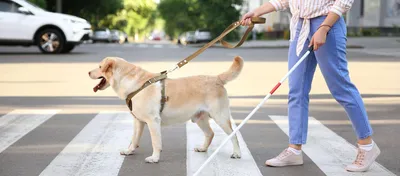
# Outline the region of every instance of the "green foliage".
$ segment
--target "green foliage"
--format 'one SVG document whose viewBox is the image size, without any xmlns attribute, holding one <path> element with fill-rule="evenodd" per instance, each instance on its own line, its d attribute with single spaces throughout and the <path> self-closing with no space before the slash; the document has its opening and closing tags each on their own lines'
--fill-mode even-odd
<svg viewBox="0 0 400 176">
<path fill-rule="evenodd" d="M 66 13 L 82 17 L 90 21 L 93 26 L 98 27 L 99 21 L 104 18 L 106 18 L 109 14 L 113 14 L 117 12 L 119 10 L 123 8 L 123 0 L 87 0 L 83 1 L 79 0 L 63 0 L 63 13 Z"/>
<path fill-rule="evenodd" d="M 100 21 L 99 25 L 103 27 L 107 27 L 115 29 L 119 29 L 124 31 L 130 35 L 135 35 L 142 36 L 150 31 L 155 25 L 157 15 L 156 11 L 156 4 L 151 0 L 124 0 L 124 5 L 123 9 L 119 10 L 117 13 L 106 16 L 103 20 Z"/>
<path fill-rule="evenodd" d="M 379 36 L 380 34 L 380 33 L 379 29 L 375 28 L 364 28 L 366 29 L 362 29 L 362 36 Z"/>
<path fill-rule="evenodd" d="M 32 3 L 33 3 L 38 6 L 44 9 L 47 7 L 46 0 L 27 0 Z"/>
<path fill-rule="evenodd" d="M 186 31 L 195 30 L 201 28 L 210 30 L 213 36 L 214 37 L 218 35 L 229 25 L 233 22 L 238 20 L 240 16 L 240 11 L 234 7 L 237 6 L 242 5 L 242 0 L 228 0 L 230 1 L 222 0 L 164 0 L 159 4 L 158 9 L 162 18 L 166 21 L 165 28 L 165 32 L 169 35 L 175 37 L 181 33 Z M 232 38 L 237 38 L 237 34 L 233 33 L 233 34 L 228 35 L 228 40 Z"/>
<path fill-rule="evenodd" d="M 199 4 L 196 0 L 164 0 L 159 3 L 158 10 L 161 16 L 165 21 L 164 29 L 167 34 L 172 37 L 177 37 L 180 33 L 191 30 L 195 30 L 197 28 L 205 27 L 204 21 Z"/>
<path fill-rule="evenodd" d="M 220 34 L 223 30 L 233 22 L 237 21 L 240 17 L 240 11 L 234 7 L 237 6 L 242 5 L 243 1 L 241 0 L 228 0 L 230 1 L 222 0 L 198 0 L 204 14 L 204 21 L 207 26 L 206 28 L 210 30 L 213 36 L 214 37 L 215 37 Z M 238 37 L 237 33 L 235 32 L 232 33 L 225 38 L 228 40 L 233 39 L 237 39 Z"/>
</svg>

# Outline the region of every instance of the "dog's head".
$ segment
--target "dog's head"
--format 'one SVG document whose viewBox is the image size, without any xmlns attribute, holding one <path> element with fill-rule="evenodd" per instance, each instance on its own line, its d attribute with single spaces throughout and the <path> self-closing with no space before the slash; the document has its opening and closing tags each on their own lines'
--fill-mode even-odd
<svg viewBox="0 0 400 176">
<path fill-rule="evenodd" d="M 115 80 L 114 75 L 115 77 L 115 71 L 118 66 L 122 60 L 122 59 L 114 57 L 107 57 L 100 62 L 99 67 L 94 69 L 89 72 L 89 77 L 92 79 L 100 79 L 100 81 L 93 89 L 94 92 L 97 92 L 99 90 L 104 90 L 110 86 L 114 81 Z"/>
<path fill-rule="evenodd" d="M 92 79 L 99 79 L 100 81 L 93 89 L 94 92 L 97 92 L 99 90 L 104 90 L 111 86 L 116 93 L 117 93 L 120 98 L 126 98 L 127 95 L 137 89 L 147 80 L 154 76 L 152 73 L 146 71 L 138 66 L 134 65 L 135 64 L 130 63 L 122 58 L 116 57 L 105 57 L 99 64 L 98 68 L 94 69 L 89 72 L 89 77 Z"/>
</svg>

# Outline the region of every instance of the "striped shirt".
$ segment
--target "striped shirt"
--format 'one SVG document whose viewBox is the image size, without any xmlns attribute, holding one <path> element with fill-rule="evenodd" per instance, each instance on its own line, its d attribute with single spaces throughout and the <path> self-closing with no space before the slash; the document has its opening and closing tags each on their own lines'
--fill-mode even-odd
<svg viewBox="0 0 400 176">
<path fill-rule="evenodd" d="M 298 42 L 296 48 L 296 54 L 298 57 L 303 48 L 310 31 L 310 21 L 309 19 L 317 17 L 323 15 L 327 15 L 329 12 L 333 12 L 340 16 L 344 13 L 348 11 L 351 7 L 354 0 L 270 0 L 269 2 L 274 6 L 277 11 L 285 10 L 289 7 L 292 14 L 293 15 L 290 24 L 290 41 L 294 40 L 297 24 L 300 18 L 304 18 L 303 22 L 301 30 L 300 30 Z"/>
</svg>

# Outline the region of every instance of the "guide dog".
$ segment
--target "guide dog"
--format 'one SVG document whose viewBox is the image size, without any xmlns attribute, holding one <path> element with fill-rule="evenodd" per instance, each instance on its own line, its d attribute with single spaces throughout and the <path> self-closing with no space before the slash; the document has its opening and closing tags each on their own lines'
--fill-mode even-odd
<svg viewBox="0 0 400 176">
<path fill-rule="evenodd" d="M 145 124 L 147 124 L 150 132 L 153 151 L 152 155 L 144 160 L 149 163 L 157 163 L 160 159 L 160 153 L 162 149 L 161 127 L 178 123 L 184 123 L 190 119 L 193 123 L 197 123 L 205 135 L 205 140 L 203 146 L 193 149 L 197 152 L 206 152 L 214 136 L 214 133 L 211 128 L 208 120 L 212 118 L 228 135 L 232 133 L 231 118 L 228 95 L 224 85 L 228 82 L 234 80 L 240 73 L 243 67 L 243 59 L 237 56 L 228 70 L 219 74 L 214 76 L 200 75 L 185 77 L 175 79 L 165 78 L 165 93 L 168 99 L 161 114 L 160 109 L 161 91 L 162 87 L 160 82 L 154 83 L 141 91 L 132 98 L 132 110 L 131 112 L 134 117 L 134 133 L 130 144 L 127 149 L 120 152 L 121 155 L 131 155 L 139 147 L 139 143 Z M 128 94 L 139 89 L 146 81 L 158 74 L 150 72 L 119 57 L 106 57 L 100 63 L 98 67 L 89 72 L 90 79 L 100 79 L 100 81 L 93 89 L 93 91 L 104 90 L 111 86 L 120 99 L 125 100 Z M 241 158 L 241 154 L 237 136 L 232 137 L 233 151 L 231 158 Z"/>
</svg>

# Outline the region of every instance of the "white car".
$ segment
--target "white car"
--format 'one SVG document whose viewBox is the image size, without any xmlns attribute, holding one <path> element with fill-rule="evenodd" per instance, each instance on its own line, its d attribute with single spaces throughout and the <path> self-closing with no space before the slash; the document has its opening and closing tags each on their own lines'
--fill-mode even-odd
<svg viewBox="0 0 400 176">
<path fill-rule="evenodd" d="M 20 45 L 24 46 L 37 45 L 43 53 L 65 53 L 69 52 L 77 45 L 91 38 L 92 32 L 90 23 L 84 19 L 78 17 L 64 14 L 48 12 L 25 0 L 0 0 L 0 45 Z"/>
<path fill-rule="evenodd" d="M 196 43 L 209 42 L 212 40 L 211 36 L 211 32 L 205 29 L 199 29 L 195 31 L 195 37 Z"/>
<path fill-rule="evenodd" d="M 107 28 L 101 28 L 94 30 L 92 38 L 93 43 L 100 42 L 105 42 L 110 43 L 112 40 L 111 31 Z"/>
<path fill-rule="evenodd" d="M 189 31 L 182 34 L 178 37 L 178 44 L 182 44 L 185 45 L 193 43 L 198 43 L 209 42 L 212 40 L 211 36 L 211 32 L 207 30 L 199 29 L 195 31 Z"/>
</svg>

